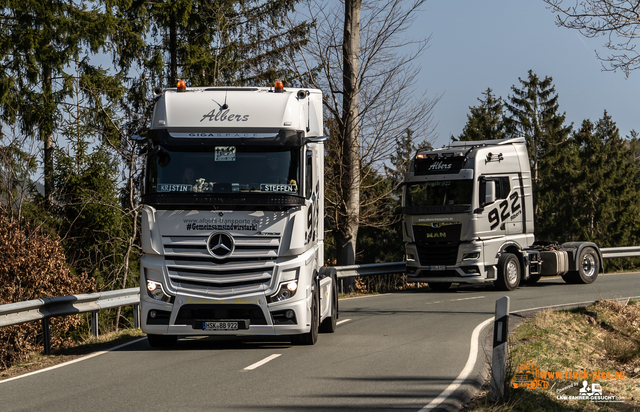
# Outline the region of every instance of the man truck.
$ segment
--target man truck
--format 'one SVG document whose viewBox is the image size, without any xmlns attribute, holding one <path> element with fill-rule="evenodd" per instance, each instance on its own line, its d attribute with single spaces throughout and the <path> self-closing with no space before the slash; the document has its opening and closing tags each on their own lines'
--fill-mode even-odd
<svg viewBox="0 0 640 412">
<path fill-rule="evenodd" d="M 569 242 L 561 244 L 534 241 L 534 215 L 531 171 L 524 137 L 498 140 L 455 142 L 447 147 L 436 149 L 418 149 L 405 176 L 403 192 L 403 227 L 406 252 L 408 282 L 426 282 L 434 290 L 447 290 L 452 283 L 471 284 L 493 282 L 498 290 L 515 290 L 521 282 L 535 283 L 543 276 L 561 276 L 568 283 L 593 283 L 603 268 L 602 256 L 597 245 L 590 242 Z"/>
<path fill-rule="evenodd" d="M 292 343 L 315 345 L 319 332 L 335 332 L 338 309 L 335 269 L 324 267 L 324 142 L 328 139 L 323 134 L 322 95 L 319 90 L 284 89 L 280 81 L 273 87 L 232 88 L 228 87 L 189 88 L 180 81 L 177 88 L 156 89 L 152 123 L 147 136 L 133 138 L 145 145 L 140 151 L 146 152 L 141 236 L 143 253 L 140 271 L 140 296 L 141 326 L 151 346 L 172 346 L 180 335 L 289 335 Z"/>
</svg>

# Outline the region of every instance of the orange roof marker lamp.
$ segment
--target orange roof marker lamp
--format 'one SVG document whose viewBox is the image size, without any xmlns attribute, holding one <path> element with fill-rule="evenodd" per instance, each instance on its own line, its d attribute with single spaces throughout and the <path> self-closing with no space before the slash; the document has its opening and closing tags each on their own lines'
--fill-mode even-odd
<svg viewBox="0 0 640 412">
<path fill-rule="evenodd" d="M 179 80 L 177 83 L 177 91 L 180 92 L 185 92 L 187 87 L 186 84 L 187 83 L 183 80 Z"/>
<path fill-rule="evenodd" d="M 284 91 L 283 82 L 279 80 L 277 80 L 274 85 L 274 89 L 275 93 L 283 93 Z"/>
</svg>

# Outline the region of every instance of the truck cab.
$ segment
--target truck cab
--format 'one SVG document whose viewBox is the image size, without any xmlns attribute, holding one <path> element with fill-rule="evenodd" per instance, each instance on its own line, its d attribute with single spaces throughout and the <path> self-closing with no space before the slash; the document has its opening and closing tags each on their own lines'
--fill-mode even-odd
<svg viewBox="0 0 640 412">
<path fill-rule="evenodd" d="M 542 275 L 566 275 L 566 280 L 572 283 L 591 283 L 602 267 L 600 251 L 594 244 L 582 242 L 555 246 L 536 245 L 534 233 L 534 210 L 530 166 L 524 137 L 508 139 L 466 142 L 455 142 L 446 148 L 418 150 L 404 179 L 403 198 L 403 233 L 406 245 L 407 277 L 408 282 L 426 282 L 434 289 L 448 289 L 452 283 L 495 283 L 500 290 L 513 290 L 523 281 L 534 282 Z M 585 248 L 587 257 L 580 255 Z"/>
<path fill-rule="evenodd" d="M 324 267 L 324 142 L 322 116 L 322 95 L 319 90 L 285 89 L 281 86 L 273 88 L 195 88 L 157 89 L 151 129 L 145 140 L 146 161 L 141 232 L 143 253 L 140 275 L 142 328 L 153 347 L 174 345 L 178 336 L 195 335 L 289 335 L 294 343 L 315 344 L 319 331 L 334 332 L 337 318 L 336 272 Z"/>
</svg>

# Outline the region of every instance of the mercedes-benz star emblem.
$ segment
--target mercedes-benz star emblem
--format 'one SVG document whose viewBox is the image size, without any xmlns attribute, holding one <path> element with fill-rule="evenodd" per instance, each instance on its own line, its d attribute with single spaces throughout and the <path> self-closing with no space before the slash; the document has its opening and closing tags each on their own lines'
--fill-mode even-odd
<svg viewBox="0 0 640 412">
<path fill-rule="evenodd" d="M 209 237 L 207 243 L 207 247 L 210 254 L 215 258 L 222 259 L 227 257 L 233 253 L 235 246 L 233 239 L 231 235 L 225 232 L 213 232 Z"/>
</svg>

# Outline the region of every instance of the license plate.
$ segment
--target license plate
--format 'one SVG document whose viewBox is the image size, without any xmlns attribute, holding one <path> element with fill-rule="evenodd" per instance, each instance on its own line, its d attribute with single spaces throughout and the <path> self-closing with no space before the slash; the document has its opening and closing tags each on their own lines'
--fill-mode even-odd
<svg viewBox="0 0 640 412">
<path fill-rule="evenodd" d="M 429 269 L 431 271 L 442 271 L 446 270 L 446 266 L 442 265 L 432 265 L 434 266 L 430 266 Z"/>
<path fill-rule="evenodd" d="M 212 331 L 238 331 L 238 322 L 234 321 L 234 322 L 202 322 L 203 330 Z"/>
</svg>

